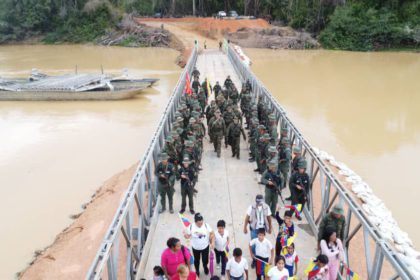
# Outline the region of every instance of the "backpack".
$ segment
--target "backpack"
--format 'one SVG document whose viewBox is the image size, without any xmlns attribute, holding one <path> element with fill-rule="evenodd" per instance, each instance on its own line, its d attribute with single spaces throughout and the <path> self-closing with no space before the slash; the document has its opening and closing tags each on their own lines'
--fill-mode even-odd
<svg viewBox="0 0 420 280">
<path fill-rule="evenodd" d="M 184 262 L 187 266 L 188 263 L 185 255 L 185 251 L 183 250 L 187 250 L 190 254 L 190 263 L 191 265 L 194 264 L 194 259 L 193 255 L 190 250 L 183 245 L 181 245 L 181 250 L 184 258 Z"/>
</svg>

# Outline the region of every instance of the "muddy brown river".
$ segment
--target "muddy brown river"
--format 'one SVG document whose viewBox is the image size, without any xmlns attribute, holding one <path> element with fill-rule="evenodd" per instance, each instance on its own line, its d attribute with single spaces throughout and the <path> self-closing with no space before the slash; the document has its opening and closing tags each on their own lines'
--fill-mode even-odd
<svg viewBox="0 0 420 280">
<path fill-rule="evenodd" d="M 73 72 L 77 63 L 79 72 L 100 72 L 102 63 L 105 72 L 119 74 L 126 67 L 131 75 L 141 77 L 160 78 L 159 82 L 154 88 L 145 90 L 134 99 L 121 101 L 65 102 L 0 102 L 0 219 L 3 223 L 0 227 L 0 249 L 4 253 L 0 255 L 0 279 L 11 279 L 16 272 L 22 270 L 31 259 L 34 250 L 41 249 L 52 242 L 55 236 L 71 222 L 68 215 L 80 212 L 82 204 L 90 200 L 90 197 L 103 182 L 114 174 L 130 166 L 140 159 L 151 138 L 168 98 L 182 70 L 174 62 L 179 52 L 168 49 L 140 49 L 110 48 L 86 46 L 12 46 L 0 48 L 0 76 L 28 76 L 31 68 L 53 74 Z"/>
<path fill-rule="evenodd" d="M 417 223 L 418 211 L 415 207 L 420 200 L 420 184 L 417 179 L 420 161 L 420 54 L 410 53 L 369 53 L 330 51 L 283 51 L 247 49 L 246 54 L 253 60 L 252 69 L 276 98 L 285 108 L 288 114 L 311 144 L 333 155 L 337 160 L 345 163 L 365 180 L 391 211 L 401 228 L 406 231 L 417 246 L 420 246 L 420 228 Z"/>
<path fill-rule="evenodd" d="M 7 253 L 0 256 L 0 279 L 9 279 L 29 262 L 34 251 L 51 243 L 56 235 L 71 222 L 68 215 L 81 212 L 80 205 L 86 202 L 103 181 L 139 160 L 156 126 L 167 99 L 175 84 L 181 71 L 174 63 L 178 52 L 167 49 L 134 49 L 85 46 L 0 46 L 0 76 L 28 76 L 31 68 L 53 74 L 74 72 L 76 64 L 79 72 L 100 72 L 101 64 L 106 72 L 118 74 L 122 68 L 128 68 L 131 75 L 142 77 L 160 78 L 160 82 L 153 88 L 146 90 L 132 100 L 107 102 L 0 102 L 0 218 L 2 222 L 0 229 L 0 248 Z M 321 51 L 276 51 L 251 49 L 246 51 L 253 61 L 252 69 L 282 104 L 310 143 L 332 154 L 362 176 L 393 212 L 401 227 L 408 232 L 416 244 L 420 244 L 420 229 L 415 222 L 417 212 L 412 209 L 420 199 L 419 183 L 416 174 L 420 161 L 420 58 L 419 54 L 403 53 L 356 53 Z"/>
</svg>

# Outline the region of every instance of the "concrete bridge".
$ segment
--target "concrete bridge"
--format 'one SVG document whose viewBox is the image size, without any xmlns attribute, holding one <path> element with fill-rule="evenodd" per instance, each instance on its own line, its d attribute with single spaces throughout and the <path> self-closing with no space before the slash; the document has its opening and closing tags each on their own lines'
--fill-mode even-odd
<svg viewBox="0 0 420 280">
<path fill-rule="evenodd" d="M 303 221 L 294 221 L 298 236 L 295 242 L 300 261 L 298 279 L 305 279 L 303 272 L 311 257 L 316 257 L 316 242 L 317 228 L 323 216 L 328 213 L 334 204 L 340 203 L 344 206 L 347 223 L 344 241 L 346 248 L 345 259 L 352 269 L 361 275 L 361 279 L 415 279 L 398 256 L 391 245 L 383 239 L 378 229 L 369 221 L 357 202 L 329 166 L 319 158 L 314 150 L 288 117 L 283 109 L 247 66 L 242 61 L 233 48 L 225 43 L 223 52 L 215 49 L 198 51 L 194 49 L 169 101 L 152 141 L 132 180 L 86 278 L 87 279 L 151 279 L 153 274 L 152 267 L 160 264 L 160 255 L 166 247 L 166 240 L 170 237 L 178 237 L 186 245 L 183 235 L 183 227 L 177 215 L 168 213 L 158 214 L 158 197 L 154 172 L 165 137 L 169 133 L 176 109 L 185 86 L 185 78 L 187 73 L 191 74 L 194 65 L 201 73 L 201 77 L 208 77 L 212 83 L 216 81 L 223 82 L 228 74 L 239 89 L 242 81 L 249 79 L 252 84 L 254 99 L 262 98 L 268 102 L 280 121 L 279 126 L 288 127 L 293 145 L 301 147 L 308 164 L 307 171 L 311 179 L 310 205 L 305 207 Z M 230 150 L 223 149 L 221 158 L 217 158 L 207 136 L 203 142 L 202 168 L 197 185 L 198 194 L 194 201 L 196 210 L 202 213 L 206 222 L 215 229 L 217 220 L 225 219 L 231 238 L 231 248 L 238 247 L 242 248 L 246 258 L 250 261 L 248 246 L 250 235 L 243 233 L 243 225 L 247 207 L 254 201 L 256 195 L 264 192 L 264 186 L 258 184 L 260 178 L 253 170 L 256 166 L 248 161 L 249 148 L 246 141 L 241 141 L 241 159 L 232 158 Z M 180 210 L 181 199 L 179 182 L 175 186 L 174 207 L 176 212 Z M 267 237 L 274 243 L 278 228 L 275 220 L 273 224 L 274 232 Z M 250 269 L 250 279 L 255 279 L 255 271 Z M 351 279 L 343 273 L 339 279 Z M 202 273 L 200 279 L 210 278 Z M 192 222 L 192 215 L 184 214 Z M 289 196 L 286 190 L 283 196 Z"/>
</svg>

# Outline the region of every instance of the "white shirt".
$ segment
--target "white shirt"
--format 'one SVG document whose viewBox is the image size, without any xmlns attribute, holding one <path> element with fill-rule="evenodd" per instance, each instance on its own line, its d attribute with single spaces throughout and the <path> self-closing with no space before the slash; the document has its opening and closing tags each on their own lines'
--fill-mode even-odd
<svg viewBox="0 0 420 280">
<path fill-rule="evenodd" d="M 270 280 L 284 280 L 288 278 L 289 277 L 289 273 L 287 269 L 285 268 L 281 271 L 278 270 L 277 266 L 274 266 L 268 271 L 267 276 L 271 277 L 270 278 Z"/>
<path fill-rule="evenodd" d="M 257 220 L 256 229 L 263 228 L 265 228 L 265 226 L 264 209 L 263 205 L 257 207 L 256 212 Z M 253 205 L 250 205 L 247 210 L 247 215 L 251 217 Z M 267 207 L 267 214 L 268 216 L 272 215 L 272 213 L 269 207 Z"/>
<path fill-rule="evenodd" d="M 282 254 L 285 258 L 285 264 L 289 266 L 293 266 L 296 262 L 298 262 L 299 259 L 298 258 L 296 251 L 294 251 L 292 255 L 289 255 L 287 252 L 286 254 Z"/>
<path fill-rule="evenodd" d="M 224 251 L 226 248 L 227 241 L 229 234 L 228 229 L 227 231 L 225 228 L 224 233 L 222 237 L 218 231 L 215 231 L 215 249 L 219 251 Z"/>
<path fill-rule="evenodd" d="M 272 243 L 266 238 L 263 239 L 263 241 L 261 241 L 257 238 L 254 239 L 250 241 L 250 244 L 251 248 L 254 244 L 255 246 L 255 255 L 263 258 L 270 258 L 271 256 L 271 251 L 273 248 Z"/>
<path fill-rule="evenodd" d="M 212 231 L 211 227 L 206 223 L 202 223 L 204 224 L 200 227 L 197 227 L 195 223 L 193 223 L 187 228 L 187 232 L 186 233 L 191 236 L 191 245 L 193 249 L 198 250 L 203 250 L 209 246 L 209 240 L 210 234 Z"/>
<path fill-rule="evenodd" d="M 228 260 L 226 267 L 226 270 L 229 271 L 230 275 L 230 276 L 237 277 L 241 277 L 245 272 L 245 270 L 248 270 L 248 264 L 245 258 L 243 257 L 241 257 L 241 261 L 239 263 L 234 260 L 236 259 L 232 258 Z"/>
</svg>

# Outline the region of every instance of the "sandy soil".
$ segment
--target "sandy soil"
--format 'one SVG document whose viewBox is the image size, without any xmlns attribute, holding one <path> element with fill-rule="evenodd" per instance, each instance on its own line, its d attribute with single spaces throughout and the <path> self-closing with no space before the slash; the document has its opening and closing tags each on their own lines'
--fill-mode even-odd
<svg viewBox="0 0 420 280">
<path fill-rule="evenodd" d="M 178 65 L 183 66 L 185 65 L 187 61 L 195 40 L 197 40 L 200 48 L 203 48 L 205 41 L 208 48 L 218 48 L 218 44 L 220 40 L 223 40 L 225 34 L 229 32 L 235 32 L 239 29 L 246 27 L 251 29 L 256 28 L 267 28 L 271 26 L 266 21 L 261 19 L 253 20 L 223 20 L 211 18 L 179 18 L 181 19 L 169 18 L 158 19 L 150 18 L 136 18 L 137 22 L 153 27 L 161 27 L 163 24 L 163 28 L 170 31 L 179 42 L 175 41 L 174 48 L 182 52 L 178 60 Z"/>
<path fill-rule="evenodd" d="M 136 164 L 108 179 L 97 191 L 90 202 L 86 206 L 85 211 L 67 228 L 57 236 L 53 244 L 42 252 L 38 252 L 36 258 L 30 266 L 20 274 L 20 279 L 84 279 L 91 263 L 94 258 L 118 206 L 122 197 L 125 192 L 137 165 Z"/>
</svg>

